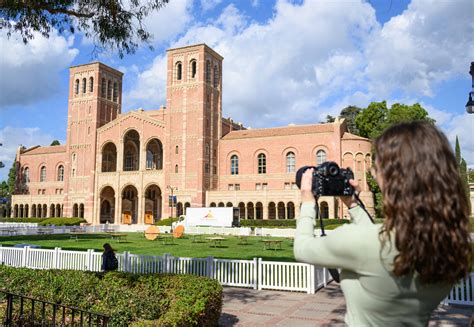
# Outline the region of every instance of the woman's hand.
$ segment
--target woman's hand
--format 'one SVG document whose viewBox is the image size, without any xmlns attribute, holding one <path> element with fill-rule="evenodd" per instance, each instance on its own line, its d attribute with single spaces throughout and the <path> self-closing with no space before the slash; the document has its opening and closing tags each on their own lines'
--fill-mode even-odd
<svg viewBox="0 0 474 327">
<path fill-rule="evenodd" d="M 301 182 L 301 186 L 300 191 L 301 189 L 301 202 L 315 202 L 314 196 L 312 192 L 312 187 L 313 173 L 314 169 L 310 168 L 305 171 L 302 176 Z"/>
<path fill-rule="evenodd" d="M 354 195 L 350 196 L 340 196 L 341 201 L 349 208 L 352 208 L 358 205 L 358 203 L 357 203 Z M 352 179 L 350 179 L 349 182 L 351 186 L 353 186 L 355 193 L 359 194 L 361 192 L 361 188 L 358 182 Z"/>
</svg>

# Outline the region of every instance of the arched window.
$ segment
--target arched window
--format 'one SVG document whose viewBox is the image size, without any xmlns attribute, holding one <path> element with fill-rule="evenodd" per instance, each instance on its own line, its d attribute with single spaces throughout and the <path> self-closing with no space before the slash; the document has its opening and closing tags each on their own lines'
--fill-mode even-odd
<svg viewBox="0 0 474 327">
<path fill-rule="evenodd" d="M 176 65 L 176 80 L 181 80 L 182 78 L 182 64 L 181 62 L 177 62 Z"/>
<path fill-rule="evenodd" d="M 196 60 L 193 60 L 190 62 L 191 70 L 190 74 L 191 78 L 195 78 L 197 73 L 197 64 Z"/>
<path fill-rule="evenodd" d="M 62 165 L 61 164 L 58 168 L 57 176 L 57 180 L 60 181 L 64 181 L 64 166 Z"/>
<path fill-rule="evenodd" d="M 175 173 L 178 173 L 179 169 L 178 171 L 178 166 L 176 163 L 175 168 Z"/>
<path fill-rule="evenodd" d="M 175 150 L 175 154 L 178 154 L 179 152 L 179 147 L 180 146 L 176 145 Z"/>
<path fill-rule="evenodd" d="M 266 158 L 265 154 L 261 153 L 258 156 L 258 173 L 261 174 L 265 174 L 266 172 Z"/>
<path fill-rule="evenodd" d="M 25 169 L 24 167 L 23 176 L 23 180 L 26 185 L 29 181 L 29 169 L 27 166 Z"/>
<path fill-rule="evenodd" d="M 216 203 L 212 202 L 210 203 L 210 207 L 216 207 Z"/>
<path fill-rule="evenodd" d="M 79 94 L 79 79 L 76 79 L 75 84 L 75 93 L 76 95 Z"/>
<path fill-rule="evenodd" d="M 109 79 L 107 82 L 107 98 L 108 100 L 112 100 L 112 83 Z"/>
<path fill-rule="evenodd" d="M 326 152 L 323 150 L 319 150 L 318 152 L 317 150 L 316 157 L 316 161 L 317 165 L 319 165 L 326 161 Z"/>
<path fill-rule="evenodd" d="M 73 206 L 73 217 L 78 217 L 78 206 L 79 205 L 75 204 Z"/>
<path fill-rule="evenodd" d="M 157 138 L 150 140 L 147 145 L 146 156 L 146 169 L 162 169 L 163 159 L 163 150 L 162 143 Z"/>
<path fill-rule="evenodd" d="M 295 172 L 295 164 L 296 166 L 295 154 L 292 152 L 288 152 L 286 156 L 286 171 L 289 172 Z"/>
<path fill-rule="evenodd" d="M 294 219 L 295 217 L 295 208 L 293 202 L 288 202 L 287 207 L 287 219 Z"/>
<path fill-rule="evenodd" d="M 139 170 L 139 158 L 140 140 L 140 136 L 136 130 L 130 130 L 125 134 L 124 141 L 124 166 L 123 171 L 134 171 Z"/>
<path fill-rule="evenodd" d="M 206 82 L 209 83 L 211 82 L 211 64 L 209 60 L 207 61 L 206 62 Z"/>
<path fill-rule="evenodd" d="M 113 101 L 116 102 L 117 102 L 118 98 L 118 84 L 115 82 L 114 81 L 113 88 Z"/>
<path fill-rule="evenodd" d="M 231 175 L 238 175 L 239 173 L 238 169 L 239 167 L 239 159 L 237 155 L 232 155 L 231 158 Z"/>
<path fill-rule="evenodd" d="M 84 218 L 84 204 L 80 204 L 79 209 L 79 216 L 80 218 Z"/>
<path fill-rule="evenodd" d="M 218 207 L 225 207 L 224 203 L 223 202 L 219 202 L 218 205 Z"/>
<path fill-rule="evenodd" d="M 95 78 L 91 77 L 89 79 L 89 92 L 93 92 L 93 85 L 94 79 Z"/>
<path fill-rule="evenodd" d="M 214 68 L 214 75 L 213 86 L 216 87 L 218 86 L 219 82 L 219 69 L 217 65 L 215 65 Z"/>
<path fill-rule="evenodd" d="M 102 154 L 102 166 L 101 171 L 104 172 L 114 172 L 116 171 L 117 161 L 117 152 L 115 144 L 111 142 L 109 142 L 103 147 Z"/>
<path fill-rule="evenodd" d="M 106 93 L 107 91 L 106 86 L 106 82 L 105 78 L 102 78 L 101 89 L 101 96 L 104 98 L 106 98 Z"/>
<path fill-rule="evenodd" d="M 261 202 L 257 202 L 255 208 L 255 215 L 256 213 L 255 218 L 258 219 L 263 219 L 263 206 Z"/>
<path fill-rule="evenodd" d="M 46 166 L 42 166 L 40 169 L 40 182 L 45 182 L 46 180 Z"/>
<path fill-rule="evenodd" d="M 87 88 L 86 84 L 87 82 L 86 78 L 83 78 L 82 83 L 82 93 L 86 93 Z"/>
</svg>

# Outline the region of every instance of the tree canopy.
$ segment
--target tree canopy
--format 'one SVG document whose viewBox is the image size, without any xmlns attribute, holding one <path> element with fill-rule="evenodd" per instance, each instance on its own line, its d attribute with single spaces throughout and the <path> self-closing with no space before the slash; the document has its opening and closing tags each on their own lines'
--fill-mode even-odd
<svg viewBox="0 0 474 327">
<path fill-rule="evenodd" d="M 356 125 L 355 120 L 355 119 L 362 109 L 358 107 L 354 106 L 348 106 L 343 109 L 342 110 L 339 116 L 340 118 L 344 118 L 349 132 L 356 135 L 359 135 L 359 131 Z"/>
<path fill-rule="evenodd" d="M 5 29 L 9 38 L 13 33 L 19 34 L 25 44 L 34 38 L 34 32 L 38 32 L 47 38 L 55 28 L 60 34 L 81 32 L 87 37 L 92 39 L 97 48 L 105 48 L 116 49 L 121 58 L 125 54 L 135 53 L 139 42 L 149 43 L 152 36 L 143 24 L 143 20 L 153 11 L 161 8 L 170 0 L 131 0 L 127 1 L 113 0 L 103 1 L 81 0 L 0 0 L 0 29 Z"/>
<path fill-rule="evenodd" d="M 426 120 L 434 123 L 435 121 L 428 116 L 428 112 L 420 105 L 418 103 L 411 105 L 400 104 L 398 103 L 393 104 L 391 108 L 388 108 L 386 101 L 381 102 L 372 102 L 368 107 L 363 109 L 356 117 L 355 122 L 357 128 L 360 136 L 367 137 L 372 139 L 377 137 L 387 128 L 398 123 L 419 120 Z"/>
<path fill-rule="evenodd" d="M 60 145 L 60 142 L 57 140 L 53 140 L 51 144 L 49 145 L 52 146 L 56 146 Z"/>
</svg>

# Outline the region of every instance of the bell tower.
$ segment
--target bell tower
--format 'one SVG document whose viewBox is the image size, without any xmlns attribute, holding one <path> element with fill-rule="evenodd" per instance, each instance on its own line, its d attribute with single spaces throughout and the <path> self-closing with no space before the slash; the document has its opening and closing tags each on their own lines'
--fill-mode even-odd
<svg viewBox="0 0 474 327">
<path fill-rule="evenodd" d="M 99 62 L 70 67 L 68 106 L 67 144 L 66 179 L 66 185 L 64 215 L 69 217 L 74 216 L 80 216 L 90 220 L 93 215 L 93 198 L 94 187 L 97 129 L 107 123 L 115 119 L 121 112 L 122 88 L 122 73 Z"/>
<path fill-rule="evenodd" d="M 199 44 L 175 49 L 168 49 L 167 54 L 167 113 L 166 117 L 167 135 L 166 178 L 166 184 L 178 189 L 175 193 L 178 202 L 188 203 L 192 206 L 205 206 L 205 192 L 217 186 L 217 153 L 218 141 L 221 136 L 222 104 L 222 67 L 223 57 L 205 44 Z"/>
</svg>

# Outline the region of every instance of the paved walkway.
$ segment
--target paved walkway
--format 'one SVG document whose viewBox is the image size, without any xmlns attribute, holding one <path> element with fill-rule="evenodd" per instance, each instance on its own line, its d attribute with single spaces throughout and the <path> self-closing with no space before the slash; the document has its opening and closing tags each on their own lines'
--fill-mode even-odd
<svg viewBox="0 0 474 327">
<path fill-rule="evenodd" d="M 337 283 L 332 283 L 326 288 L 319 291 L 314 295 L 292 292 L 264 291 L 256 291 L 252 289 L 234 288 L 224 288 L 224 303 L 220 320 L 220 326 L 288 326 L 292 327 L 309 326 L 344 326 L 345 303 L 343 295 Z M 446 326 L 469 326 L 469 321 L 474 312 L 472 307 L 450 306 L 440 306 L 433 314 L 429 327 Z"/>
</svg>

